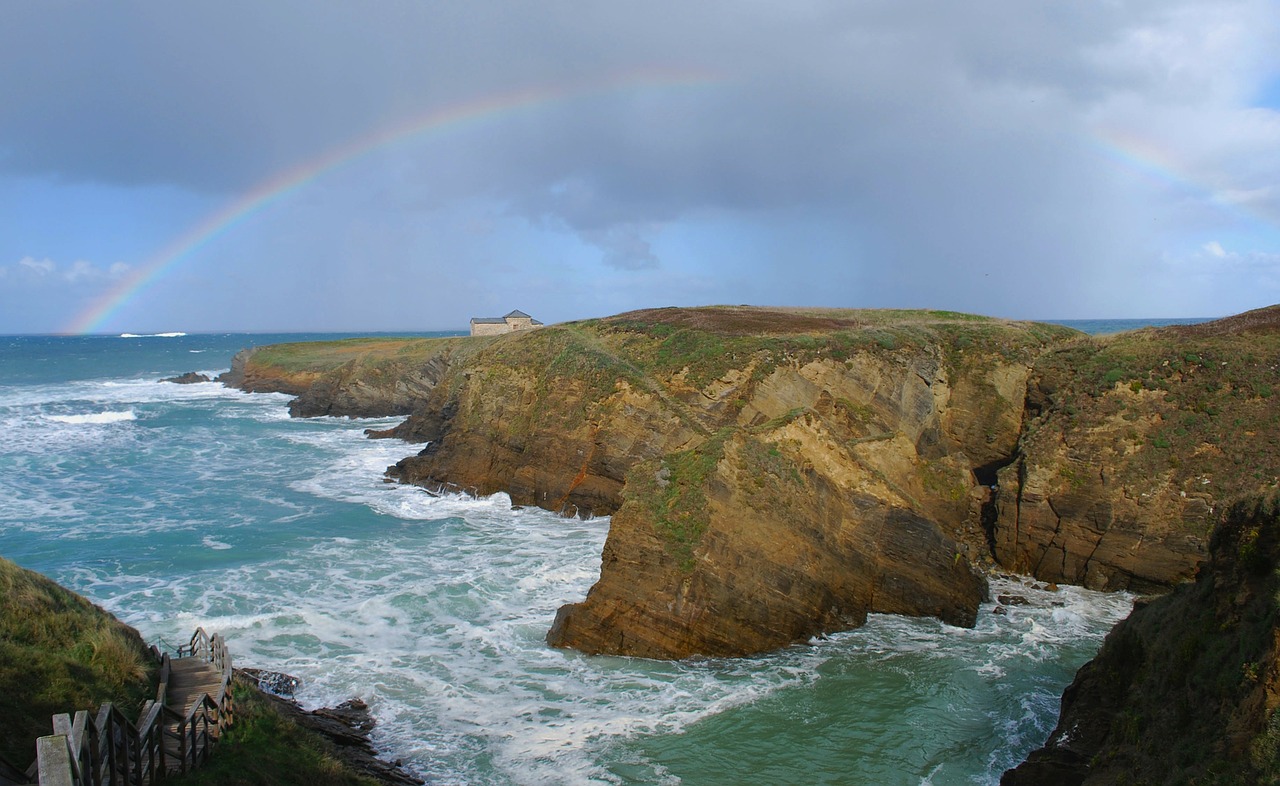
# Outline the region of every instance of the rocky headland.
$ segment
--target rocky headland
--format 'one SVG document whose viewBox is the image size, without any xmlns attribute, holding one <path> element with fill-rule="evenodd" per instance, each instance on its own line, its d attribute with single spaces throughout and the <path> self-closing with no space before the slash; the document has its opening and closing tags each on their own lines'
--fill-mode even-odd
<svg viewBox="0 0 1280 786">
<path fill-rule="evenodd" d="M 663 657 L 748 654 L 861 624 L 869 611 L 932 615 L 956 625 L 970 625 L 985 594 L 984 569 L 994 563 L 1053 582 L 1150 593 L 1190 578 L 1204 555 L 1217 506 L 1274 482 L 1277 461 L 1261 432 L 1273 423 L 1270 386 L 1278 347 L 1274 309 L 1192 328 L 1153 329 L 1097 340 L 1058 326 L 1010 322 L 947 312 L 779 310 L 723 307 L 648 310 L 503 336 L 430 340 L 379 339 L 260 348 L 240 355 L 224 380 L 243 389 L 292 392 L 295 415 L 408 415 L 405 423 L 382 434 L 426 445 L 388 471 L 392 477 L 436 491 L 507 492 L 515 502 L 569 514 L 614 514 L 599 582 L 582 602 L 563 607 L 551 627 L 550 642 L 591 652 Z"/>
<path fill-rule="evenodd" d="M 387 473 L 432 491 L 507 492 L 516 505 L 535 505 L 568 515 L 613 514 L 599 580 L 582 601 L 567 604 L 550 623 L 549 642 L 586 651 L 663 658 L 754 653 L 861 624 L 870 611 L 931 615 L 955 625 L 972 625 L 995 565 L 1049 582 L 1173 595 L 1140 608 L 1068 689 L 1060 728 L 1010 783 L 1112 782 L 1119 772 L 1147 772 L 1137 783 L 1230 770 L 1246 780 L 1275 770 L 1275 628 L 1277 528 L 1274 503 L 1262 503 L 1279 483 L 1280 306 L 1203 324 L 1091 337 L 1061 327 L 942 312 L 848 311 L 721 307 L 648 310 L 503 336 L 440 340 L 380 340 L 266 347 L 239 355 L 225 380 L 244 389 L 292 392 L 295 415 L 408 415 L 402 425 L 376 435 L 426 444 Z M 1153 758 L 1186 740 L 1181 769 L 1162 769 Z"/>
</svg>

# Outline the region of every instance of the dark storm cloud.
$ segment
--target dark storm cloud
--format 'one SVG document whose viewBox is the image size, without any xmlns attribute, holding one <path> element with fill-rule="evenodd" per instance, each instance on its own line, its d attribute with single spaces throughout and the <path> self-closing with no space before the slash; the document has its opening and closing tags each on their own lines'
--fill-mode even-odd
<svg viewBox="0 0 1280 786">
<path fill-rule="evenodd" d="M 519 90 L 601 82 L 640 72 L 700 75 L 670 84 L 574 95 L 402 151 L 376 192 L 379 203 L 406 218 L 475 197 L 503 205 L 506 217 L 576 234 L 613 271 L 661 271 L 660 237 L 692 216 L 725 215 L 795 240 L 794 216 L 822 215 L 825 247 L 798 261 L 779 251 L 779 260 L 813 275 L 835 263 L 860 269 L 864 285 L 891 299 L 943 300 L 961 293 L 964 307 L 982 308 L 1017 297 L 1083 296 L 1091 277 L 1115 275 L 1124 259 L 1157 253 L 1151 212 L 1097 148 L 1100 128 L 1166 135 L 1189 174 L 1214 171 L 1213 188 L 1264 205 L 1274 201 L 1280 162 L 1255 154 L 1276 146 L 1275 112 L 1247 117 L 1236 110 L 1276 68 L 1276 8 L 1265 2 L 1155 1 L 1084 5 L 997 0 L 974 3 L 833 2 L 456 3 L 385 0 L 377 3 L 7 3 L 0 7 L 0 73 L 0 128 L 0 173 L 114 184 L 158 183 L 229 197 L 324 152 L 432 111 Z M 1198 218 L 1211 228 L 1216 218 L 1208 207 Z"/>
</svg>

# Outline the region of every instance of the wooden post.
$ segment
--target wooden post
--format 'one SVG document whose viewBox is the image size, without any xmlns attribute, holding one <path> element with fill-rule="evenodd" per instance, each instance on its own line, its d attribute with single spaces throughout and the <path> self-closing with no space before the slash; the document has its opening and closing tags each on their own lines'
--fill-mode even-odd
<svg viewBox="0 0 1280 786">
<path fill-rule="evenodd" d="M 40 786 L 74 786 L 71 765 L 71 758 L 67 735 L 59 734 L 38 738 L 37 743 L 37 758 Z"/>
</svg>

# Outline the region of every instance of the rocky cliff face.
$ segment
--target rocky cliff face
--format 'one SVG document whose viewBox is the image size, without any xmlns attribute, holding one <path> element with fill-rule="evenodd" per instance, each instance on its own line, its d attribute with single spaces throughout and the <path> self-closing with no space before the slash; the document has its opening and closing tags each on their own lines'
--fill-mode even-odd
<svg viewBox="0 0 1280 786">
<path fill-rule="evenodd" d="M 296 417 L 379 417 L 410 414 L 443 377 L 455 354 L 467 355 L 485 344 L 483 340 L 469 346 L 455 339 L 350 339 L 336 342 L 309 342 L 258 347 L 242 351 L 234 357 L 230 370 L 217 379 L 225 384 L 249 392 L 278 392 L 296 396 L 290 405 L 290 414 Z"/>
<path fill-rule="evenodd" d="M 583 602 L 562 607 L 548 637 L 551 644 L 590 652 L 668 658 L 698 654 L 743 655 L 778 647 L 823 632 L 860 626 L 870 611 L 936 616 L 954 625 L 972 626 L 986 581 L 973 570 L 965 548 L 953 534 L 956 518 L 932 519 L 878 481 L 835 473 L 808 458 L 810 449 L 839 449 L 813 413 L 806 413 L 784 430 L 718 436 L 691 451 L 645 462 L 630 472 L 621 509 L 615 514 L 603 555 L 601 578 Z"/>
<path fill-rule="evenodd" d="M 506 491 L 514 502 L 571 514 L 614 514 L 600 581 L 584 601 L 563 608 L 549 637 L 558 646 L 655 657 L 754 652 L 859 623 L 869 610 L 932 614 L 961 625 L 971 621 L 984 586 L 970 574 L 990 561 L 1055 582 L 1140 591 L 1163 590 L 1193 575 L 1221 506 L 1277 482 L 1280 471 L 1273 389 L 1280 389 L 1280 309 L 1267 309 L 1192 328 L 1168 328 L 1094 340 L 1059 328 L 939 312 L 784 311 L 744 308 L 658 309 L 493 338 L 438 341 L 355 341 L 265 348 L 239 360 L 230 378 L 245 389 L 292 391 L 295 414 L 412 415 L 385 435 L 428 444 L 388 471 L 404 482 L 481 494 Z"/>
<path fill-rule="evenodd" d="M 554 644 L 592 651 L 663 657 L 752 653 L 861 623 L 870 610 L 934 615 L 957 624 L 971 624 L 986 586 L 974 569 L 990 558 L 983 518 L 993 472 L 1016 451 L 1028 377 L 1035 358 L 1072 331 L 937 312 L 802 312 L 741 308 L 659 309 L 435 349 L 346 351 L 325 362 L 292 359 L 277 388 L 299 393 L 298 412 L 382 414 L 381 403 L 397 401 L 391 374 L 369 374 L 390 352 L 423 383 L 402 400 L 414 413 L 388 435 L 429 444 L 389 472 L 406 483 L 483 494 L 506 490 L 515 502 L 568 513 L 615 513 L 600 582 L 585 601 L 562 610 L 549 637 Z M 242 386 L 261 389 L 280 360 L 255 354 L 242 363 Z"/>
<path fill-rule="evenodd" d="M 1138 608 L 1109 634 L 1099 656 L 1082 668 L 1064 694 L 1060 722 L 1044 747 L 1002 778 L 1003 785 L 1075 786 L 1079 784 L 1274 783 L 1280 778 L 1280 608 L 1276 602 L 1280 588 L 1280 524 L 1275 497 L 1261 503 L 1239 504 L 1216 516 L 1221 522 L 1213 537 L 1211 555 L 1192 585 L 1183 585 L 1170 594 Z"/>
<path fill-rule="evenodd" d="M 1216 513 L 1225 502 L 1255 493 L 1275 483 L 1280 466 L 1273 434 L 1278 420 L 1272 392 L 1280 392 L 1280 310 L 1273 308 L 1193 327 L 1147 330 L 1055 349 L 1037 359 L 1028 391 L 1026 424 L 1015 461 L 1000 471 L 992 546 L 1000 564 L 1046 581 L 1079 584 L 1096 589 L 1161 590 L 1191 575 L 1203 556 Z"/>
</svg>

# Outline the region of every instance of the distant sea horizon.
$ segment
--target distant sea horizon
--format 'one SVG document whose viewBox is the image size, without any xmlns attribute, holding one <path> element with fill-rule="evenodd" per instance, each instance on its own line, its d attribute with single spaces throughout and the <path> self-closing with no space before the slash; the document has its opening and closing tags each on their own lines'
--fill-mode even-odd
<svg viewBox="0 0 1280 786">
<path fill-rule="evenodd" d="M 1212 321 L 1222 317 L 1186 317 L 1182 318 L 1145 318 L 1101 319 L 1042 319 L 1030 320 L 1069 327 L 1091 335 L 1105 335 L 1152 327 L 1164 327 L 1172 325 L 1191 325 Z"/>
</svg>

